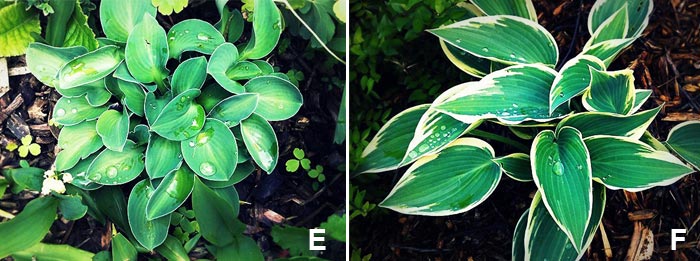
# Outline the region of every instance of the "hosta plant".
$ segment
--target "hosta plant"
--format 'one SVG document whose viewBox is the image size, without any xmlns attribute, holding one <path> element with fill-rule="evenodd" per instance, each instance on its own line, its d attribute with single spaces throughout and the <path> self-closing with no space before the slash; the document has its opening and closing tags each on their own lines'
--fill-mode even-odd
<svg viewBox="0 0 700 261">
<path fill-rule="evenodd" d="M 432 103 L 412 107 L 391 118 L 379 131 L 362 153 L 363 159 L 358 166 L 357 173 L 380 172 L 410 166 L 380 205 L 401 213 L 431 216 L 453 215 L 472 209 L 492 194 L 503 174 L 518 181 L 534 182 L 538 189 L 530 208 L 520 218 L 513 239 L 513 260 L 563 260 L 580 258 L 588 247 L 600 223 L 606 201 L 606 189 L 636 191 L 671 184 L 700 166 L 698 147 L 700 140 L 691 134 L 700 131 L 700 122 L 688 122 L 675 127 L 664 144 L 645 131 L 661 108 L 639 111 L 652 92 L 635 88 L 632 70 L 612 70 L 608 68 L 616 56 L 643 33 L 653 6 L 650 0 L 619 1 L 599 0 L 594 4 L 587 20 L 591 37 L 578 55 L 567 61 L 560 61 L 559 50 L 553 36 L 537 22 L 537 15 L 530 0 L 496 1 L 472 0 L 469 9 L 474 12 L 470 18 L 428 31 L 439 38 L 441 47 L 452 62 L 465 72 L 481 79 L 455 86 L 441 94 Z M 530 141 L 530 146 L 513 146 L 515 154 L 498 153 L 489 143 L 474 136 L 495 137 L 476 129 L 485 121 L 509 129 L 517 136 Z"/>
<path fill-rule="evenodd" d="M 57 140 L 61 151 L 56 155 L 55 170 L 73 175 L 72 185 L 95 194 L 95 198 L 112 198 L 97 206 L 132 243 L 138 242 L 139 249 L 156 250 L 165 256 L 173 251 L 167 240 L 171 214 L 190 198 L 202 237 L 209 243 L 207 247 L 216 256 L 238 256 L 243 260 L 263 258 L 253 240 L 242 235 L 246 225 L 236 219 L 239 209 L 237 192 L 232 185 L 242 180 L 255 169 L 254 164 L 268 174 L 276 168 L 278 159 L 278 142 L 270 121 L 285 120 L 295 115 L 302 105 L 302 96 L 295 85 L 263 59 L 276 47 L 282 28 L 280 12 L 272 0 L 256 0 L 250 40 L 237 46 L 226 41 L 220 30 L 205 21 L 192 19 L 179 22 L 166 31 L 156 20 L 156 7 L 149 1 L 131 1 L 103 0 L 99 6 L 100 22 L 107 38 L 98 38 L 99 47 L 93 51 L 80 47 L 59 48 L 40 43 L 32 43 L 27 50 L 27 66 L 41 82 L 56 89 L 62 95 L 53 110 L 53 121 L 63 126 Z M 125 191 L 131 191 L 127 198 L 122 195 L 122 184 Z"/>
</svg>

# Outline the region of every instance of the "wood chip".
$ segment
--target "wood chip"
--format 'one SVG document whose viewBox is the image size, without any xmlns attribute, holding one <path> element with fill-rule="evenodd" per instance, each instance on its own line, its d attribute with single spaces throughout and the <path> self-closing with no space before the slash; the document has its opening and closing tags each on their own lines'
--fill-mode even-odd
<svg viewBox="0 0 700 261">
<path fill-rule="evenodd" d="M 6 58 L 0 58 L 0 97 L 4 96 L 10 89 L 8 71 L 7 62 Z"/>
<path fill-rule="evenodd" d="M 8 75 L 10 76 L 14 76 L 25 75 L 30 73 L 29 69 L 25 66 L 21 66 L 23 67 L 18 67 L 10 68 L 8 71 Z"/>
<path fill-rule="evenodd" d="M 275 223 L 280 224 L 287 220 L 286 219 L 286 218 L 279 214 L 269 209 L 264 211 L 263 216 L 267 219 Z"/>
<path fill-rule="evenodd" d="M 666 117 L 662 118 L 662 121 L 667 121 L 676 122 L 694 120 L 700 120 L 700 114 L 695 113 L 677 112 L 671 112 L 667 113 Z"/>
<path fill-rule="evenodd" d="M 654 251 L 654 238 L 653 233 L 650 229 L 645 226 L 640 222 L 635 222 L 634 232 L 630 241 L 630 246 L 627 253 L 626 260 L 650 260 Z"/>
<path fill-rule="evenodd" d="M 657 214 L 656 210 L 644 209 L 628 213 L 628 219 L 631 221 L 638 221 L 650 219 L 654 218 Z"/>
</svg>

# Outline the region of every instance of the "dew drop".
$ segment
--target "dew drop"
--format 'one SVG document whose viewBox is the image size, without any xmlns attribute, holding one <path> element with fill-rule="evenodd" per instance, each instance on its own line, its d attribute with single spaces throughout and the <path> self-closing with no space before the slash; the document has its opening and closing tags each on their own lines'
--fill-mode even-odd
<svg viewBox="0 0 700 261">
<path fill-rule="evenodd" d="M 175 39 L 174 35 L 173 37 L 172 35 L 170 38 L 169 36 L 169 41 L 174 41 Z"/>
<path fill-rule="evenodd" d="M 409 155 L 408 153 L 409 158 L 414 158 L 418 155 L 417 154 L 415 151 L 411 151 L 410 153 L 409 151 Z"/>
<path fill-rule="evenodd" d="M 77 109 L 73 108 L 71 111 L 71 113 L 77 113 Z"/>
<path fill-rule="evenodd" d="M 420 153 L 424 152 L 429 149 L 429 146 L 424 144 L 420 146 L 419 147 L 419 152 L 422 152 Z"/>
<path fill-rule="evenodd" d="M 117 168 L 114 167 L 114 166 L 107 168 L 107 177 L 111 178 L 115 178 L 116 177 L 118 172 Z"/>
<path fill-rule="evenodd" d="M 456 42 L 456 43 L 460 43 L 463 41 L 461 39 L 457 39 Z"/>
<path fill-rule="evenodd" d="M 489 48 L 485 47 L 483 47 L 482 50 L 484 52 L 489 52 Z"/>
<path fill-rule="evenodd" d="M 216 170 L 216 169 L 213 165 L 208 162 L 203 162 L 202 164 L 201 162 L 199 169 L 202 175 L 209 176 L 215 174 Z"/>
<path fill-rule="evenodd" d="M 560 97 L 564 97 L 564 93 L 560 93 L 559 96 Z"/>
<path fill-rule="evenodd" d="M 440 130 L 445 130 L 446 128 L 446 126 L 442 126 L 441 125 Z"/>
<path fill-rule="evenodd" d="M 58 109 L 56 112 L 56 116 L 64 116 L 66 112 L 65 111 L 64 109 Z"/>
<path fill-rule="evenodd" d="M 186 34 L 190 32 L 189 30 L 185 30 L 184 33 Z"/>
<path fill-rule="evenodd" d="M 210 37 L 209 36 L 202 33 L 201 33 L 197 35 L 197 37 L 199 40 L 206 41 L 210 39 Z"/>
<path fill-rule="evenodd" d="M 583 168 L 583 166 L 582 165 L 578 165 L 577 168 L 578 170 L 582 170 Z"/>
<path fill-rule="evenodd" d="M 195 142 L 194 141 L 190 141 L 189 144 L 190 147 L 195 147 Z"/>
<path fill-rule="evenodd" d="M 98 181 L 102 178 L 101 174 L 97 173 L 95 174 L 91 176 L 90 175 L 90 179 L 94 181 Z"/>
<path fill-rule="evenodd" d="M 515 53 L 511 53 L 510 56 L 510 58 L 515 58 L 516 57 Z"/>
<path fill-rule="evenodd" d="M 564 170 L 563 164 L 560 162 L 556 162 L 554 163 L 552 171 L 553 169 L 554 174 L 558 175 L 562 175 L 562 174 Z"/>
</svg>

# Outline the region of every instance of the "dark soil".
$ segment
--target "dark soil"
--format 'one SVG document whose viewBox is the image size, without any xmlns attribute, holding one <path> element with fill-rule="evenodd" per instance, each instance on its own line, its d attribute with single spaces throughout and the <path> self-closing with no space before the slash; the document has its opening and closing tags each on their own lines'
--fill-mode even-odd
<svg viewBox="0 0 700 261">
<path fill-rule="evenodd" d="M 444 217 L 429 217 L 405 215 L 383 209 L 374 210 L 369 216 L 354 218 L 352 224 L 353 249 L 362 249 L 362 255 L 371 254 L 374 260 L 510 260 L 512 232 L 521 214 L 528 208 L 536 187 L 531 183 L 520 183 L 504 177 L 495 192 L 479 206 L 463 214 Z M 687 0 L 655 1 L 655 7 L 646 32 L 609 67 L 610 71 L 631 67 L 635 70 L 636 88 L 653 89 L 652 98 L 644 104 L 643 110 L 665 104 L 662 111 L 648 130 L 659 140 L 665 140 L 670 129 L 681 121 L 699 118 L 700 52 L 700 2 Z M 586 252 L 584 259 L 602 260 L 607 259 L 621 260 L 627 258 L 629 246 L 639 240 L 634 237 L 636 223 L 638 232 L 647 227 L 653 236 L 653 243 L 645 246 L 653 248 L 653 259 L 700 260 L 700 230 L 695 225 L 700 218 L 700 191 L 698 174 L 694 173 L 669 186 L 656 188 L 636 193 L 608 190 L 608 199 L 603 221 L 611 255 L 607 257 L 601 233 L 596 233 L 592 245 Z M 534 1 L 539 15 L 539 22 L 553 34 L 558 43 L 561 58 L 569 59 L 577 54 L 590 36 L 585 23 L 594 0 L 580 1 L 576 0 L 544 1 Z M 368 194 L 380 194 L 375 200 L 381 200 L 404 172 L 406 168 L 364 179 L 372 180 L 371 187 L 359 187 L 368 190 Z M 672 228 L 686 228 L 685 243 L 680 244 L 677 251 L 670 251 L 670 234 Z M 498 142 L 491 142 L 497 152 L 506 154 L 509 149 Z M 435 43 L 424 48 L 439 48 L 436 39 L 430 39 Z M 394 108 L 393 113 L 405 109 L 404 105 Z M 422 38 L 435 38 L 427 33 Z M 452 86 L 444 86 L 444 90 Z"/>
<path fill-rule="evenodd" d="M 344 65 L 323 66 L 328 57 L 322 50 L 307 53 L 308 41 L 283 33 L 282 37 L 291 39 L 289 46 L 284 53 L 273 52 L 267 60 L 282 72 L 294 69 L 304 72 L 305 79 L 298 84 L 305 103 L 297 115 L 288 120 L 272 123 L 280 145 L 280 158 L 276 169 L 270 176 L 258 169 L 245 180 L 235 185 L 241 200 L 250 203 L 241 206 L 239 218 L 248 225 L 247 234 L 256 240 L 267 257 L 287 257 L 288 253 L 275 244 L 270 235 L 270 228 L 278 223 L 311 228 L 316 227 L 331 214 L 345 214 L 345 145 L 333 144 L 336 120 L 342 92 L 341 88 L 331 88 L 327 82 L 329 78 L 345 79 Z M 44 85 L 30 74 L 10 77 L 10 91 L 0 95 L 0 165 L 0 169 L 18 167 L 20 158 L 17 153 L 5 150 L 6 144 L 11 141 L 19 144 L 20 137 L 30 133 L 41 146 L 42 153 L 35 157 L 30 155 L 26 158 L 31 166 L 49 169 L 57 152 L 56 141 L 60 130 L 47 124 L 53 107 L 60 96 L 54 89 Z M 77 221 L 57 220 L 43 242 L 68 244 L 93 252 L 109 249 L 111 234 L 110 228 L 88 216 Z M 317 191 L 312 188 L 314 181 L 304 173 L 287 173 L 284 166 L 287 159 L 293 158 L 292 151 L 295 147 L 303 149 L 314 165 L 318 164 L 324 166 L 325 182 L 320 183 Z M 177 22 L 192 18 L 202 19 L 213 24 L 219 18 L 213 1 L 200 1 L 169 17 L 157 16 L 158 21 L 167 29 Z M 13 195 L 8 191 L 1 196 L 0 208 L 16 215 L 37 193 L 23 192 L 19 195 Z M 334 244 L 329 241 L 322 257 L 332 260 L 342 260 L 345 256 L 345 245 Z M 208 258 L 201 239 L 199 244 L 190 254 L 193 258 Z M 23 56 L 8 59 L 8 68 L 25 66 Z M 122 186 L 126 196 L 131 190 L 130 186 Z"/>
</svg>

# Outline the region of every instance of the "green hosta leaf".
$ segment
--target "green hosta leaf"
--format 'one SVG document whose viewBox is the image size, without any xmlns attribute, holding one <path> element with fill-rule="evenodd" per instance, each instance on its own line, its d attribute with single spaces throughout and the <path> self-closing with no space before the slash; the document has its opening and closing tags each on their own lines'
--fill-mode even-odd
<svg viewBox="0 0 700 261">
<path fill-rule="evenodd" d="M 612 72 L 608 72 L 591 69 L 591 83 L 590 87 L 583 95 L 583 104 L 586 109 L 590 111 L 608 112 L 626 115 L 631 112 L 634 105 L 635 94 L 634 93 L 634 80 L 633 71 L 629 70 L 624 70 Z"/>
<path fill-rule="evenodd" d="M 65 38 L 63 42 L 62 46 L 66 47 L 71 46 L 83 46 L 90 50 L 95 50 L 98 46 L 98 42 L 95 37 L 95 34 L 89 26 L 87 22 L 89 18 L 84 14 L 80 4 L 76 4 L 72 14 L 70 18 L 67 22 L 67 28 L 62 28 L 58 30 L 65 30 Z"/>
<path fill-rule="evenodd" d="M 531 20 L 515 16 L 497 15 L 470 18 L 450 25 L 435 29 L 429 30 L 429 32 L 439 37 L 448 43 L 472 54 L 489 60 L 509 64 L 523 64 L 542 63 L 553 68 L 558 59 L 558 49 L 555 41 L 551 34 L 542 26 Z"/>
<path fill-rule="evenodd" d="M 138 177 L 138 175 L 144 170 L 143 154 L 143 150 L 132 141 L 127 140 L 126 144 L 121 152 L 118 152 L 107 149 L 103 151 L 98 155 L 90 166 L 87 171 L 88 178 L 96 183 L 106 185 L 116 185 L 126 183 Z"/>
<path fill-rule="evenodd" d="M 550 130 L 542 131 L 534 140 L 530 155 L 534 181 L 542 195 L 543 200 L 553 218 L 572 243 L 577 251 L 581 250 L 585 243 L 584 239 L 587 224 L 592 212 L 592 208 L 591 161 L 587 149 L 578 130 L 570 127 L 563 127 L 556 133 Z"/>
<path fill-rule="evenodd" d="M 120 186 L 105 186 L 90 193 L 95 200 L 96 205 L 98 208 L 100 213 L 104 214 L 107 218 L 128 235 L 132 233 L 128 223 L 127 206 L 127 200 Z"/>
<path fill-rule="evenodd" d="M 306 22 L 322 41 L 325 44 L 332 40 L 336 29 L 335 23 L 332 18 L 333 14 L 333 10 L 334 0 L 316 0 L 314 1 L 305 1 L 304 7 L 301 11 L 300 18 Z M 318 42 L 305 27 L 300 25 L 299 34 L 306 39 L 311 39 L 311 46 L 314 48 L 322 47 Z"/>
<path fill-rule="evenodd" d="M 529 155 L 522 153 L 516 153 L 495 159 L 496 162 L 500 164 L 502 169 L 504 173 L 513 179 L 518 181 L 525 182 L 533 180 L 532 176 L 532 172 Z"/>
<path fill-rule="evenodd" d="M 256 164 L 269 174 L 272 172 L 277 164 L 279 153 L 278 141 L 275 133 L 271 125 L 263 118 L 253 113 L 251 116 L 241 122 L 240 130 L 245 146 Z"/>
<path fill-rule="evenodd" d="M 425 155 L 434 153 L 458 138 L 469 130 L 474 128 L 479 125 L 478 123 L 470 125 L 457 120 L 445 114 L 429 108 L 421 117 L 415 129 L 415 132 L 404 157 L 399 165 L 402 166 L 406 165 Z"/>
<path fill-rule="evenodd" d="M 409 144 L 413 138 L 416 128 L 420 120 L 430 107 L 427 103 L 423 105 L 414 106 L 399 113 L 387 121 L 364 149 L 361 155 L 362 159 L 356 169 L 356 173 L 377 173 L 397 169 L 406 154 Z"/>
<path fill-rule="evenodd" d="M 26 59 L 27 65 L 31 73 L 40 81 L 44 84 L 53 87 L 57 87 L 58 83 L 58 74 L 61 68 L 67 63 L 77 57 L 86 54 L 88 50 L 81 46 L 65 48 L 54 47 L 40 43 L 31 43 L 26 51 Z"/>
<path fill-rule="evenodd" d="M 573 127 L 579 130 L 584 138 L 595 135 L 602 135 L 623 136 L 630 137 L 634 139 L 639 139 L 647 128 L 652 122 L 662 107 L 659 107 L 631 115 L 620 115 L 612 113 L 602 112 L 585 112 L 573 114 L 565 118 L 557 125 L 557 129 L 567 126 Z"/>
<path fill-rule="evenodd" d="M 129 225 L 131 228 L 137 241 L 148 250 L 152 250 L 156 247 L 160 245 L 165 241 L 168 234 L 168 230 L 170 225 L 170 215 L 151 220 L 146 219 L 146 211 L 147 203 L 154 193 L 154 188 L 150 186 L 150 182 L 145 179 L 135 185 L 132 190 L 128 200 L 127 212 Z"/>
<path fill-rule="evenodd" d="M 119 233 L 112 237 L 112 260 L 137 260 L 137 256 L 138 254 L 136 248 L 132 245 L 130 241 L 120 233 Z"/>
<path fill-rule="evenodd" d="M 240 199 L 238 193 L 235 188 L 236 187 L 230 186 L 229 187 L 221 188 L 211 188 L 220 198 L 224 199 L 227 203 L 233 207 L 233 212 L 234 216 L 238 216 L 240 208 Z M 202 179 L 199 180 L 202 181 Z"/>
<path fill-rule="evenodd" d="M 565 233 L 560 229 L 556 222 L 550 215 L 542 199 L 540 191 L 535 195 L 528 213 L 527 225 L 525 229 L 524 241 L 524 245 L 519 245 L 525 250 L 525 260 L 579 260 L 583 255 L 592 242 L 595 233 L 598 229 L 605 208 L 606 198 L 606 191 L 603 185 L 594 184 L 592 195 L 592 213 L 584 234 L 583 245 L 578 252 Z"/>
<path fill-rule="evenodd" d="M 521 216 L 516 224 L 512 240 L 512 247 L 511 256 L 512 256 L 511 260 L 516 261 L 520 261 L 525 260 L 525 248 L 524 246 L 526 229 L 528 220 L 529 211 L 527 209 Z"/>
<path fill-rule="evenodd" d="M 484 14 L 492 16 L 497 15 L 510 15 L 522 17 L 533 21 L 537 23 L 537 14 L 535 10 L 534 6 L 531 0 L 520 0 L 502 1 L 480 0 L 471 0 L 472 3 L 481 10 Z"/>
<path fill-rule="evenodd" d="M 609 66 L 612 62 L 622 50 L 631 44 L 636 38 L 625 38 L 623 39 L 616 39 L 604 41 L 593 45 L 583 50 L 582 54 L 591 55 L 596 57 L 602 60 L 606 66 Z"/>
<path fill-rule="evenodd" d="M 446 44 L 444 40 L 440 39 L 440 45 L 443 51 L 450 61 L 461 70 L 468 74 L 478 78 L 482 78 L 491 72 L 491 65 L 492 61 L 479 57 L 460 49 L 450 44 Z"/>
<path fill-rule="evenodd" d="M 700 122 L 696 121 L 687 121 L 689 122 L 682 123 L 672 128 L 665 145 L 676 153 L 682 158 L 692 164 L 696 169 L 700 169 L 700 139 L 698 139 L 697 134 L 700 133 Z"/>
<path fill-rule="evenodd" d="M 169 15 L 173 13 L 173 12 L 178 13 L 184 9 L 188 4 L 188 0 L 151 0 L 152 4 L 156 7 L 158 8 L 158 12 L 164 15 Z"/>
<path fill-rule="evenodd" d="M 201 89 L 202 85 L 203 85 L 207 75 L 206 71 L 207 61 L 205 57 L 198 57 L 189 59 L 181 63 L 175 71 L 171 81 L 171 88 L 173 95 L 177 95 L 189 89 Z"/>
<path fill-rule="evenodd" d="M 194 136 L 202 129 L 205 118 L 204 108 L 192 101 L 202 92 L 197 89 L 190 89 L 177 96 L 165 106 L 159 116 L 151 125 L 151 130 L 163 137 L 171 140 L 178 141 L 184 140 Z"/>
<path fill-rule="evenodd" d="M 30 201 L 24 209 L 14 218 L 8 221 L 0 223 L 0 234 L 3 235 L 3 242 L 0 246 L 0 257 L 6 257 L 11 254 L 28 248 L 40 242 L 49 230 L 56 216 L 58 201 L 52 197 L 42 197 Z"/>
<path fill-rule="evenodd" d="M 648 23 L 649 17 L 653 9 L 653 1 L 649 0 L 617 1 L 613 0 L 601 0 L 594 3 L 588 18 L 588 29 L 590 34 L 594 35 L 605 22 L 624 6 L 628 8 L 626 10 L 628 22 L 627 31 L 624 37 L 631 37 L 635 38 L 639 36 L 646 27 Z"/>
<path fill-rule="evenodd" d="M 116 87 L 117 87 L 121 95 L 121 99 L 123 103 L 130 111 L 139 116 L 144 116 L 144 105 L 146 97 L 146 93 L 142 87 L 139 84 L 115 78 L 111 78 L 115 80 L 111 83 L 116 83 Z"/>
<path fill-rule="evenodd" d="M 168 260 L 177 261 L 186 261 L 190 260 L 187 254 L 187 252 L 183 247 L 182 243 L 176 238 L 174 236 L 168 235 L 163 244 L 156 248 L 156 251 Z"/>
<path fill-rule="evenodd" d="M 129 129 L 129 114 L 124 110 L 120 112 L 116 110 L 108 110 L 101 114 L 101 115 L 97 121 L 96 128 L 98 133 L 102 139 L 103 144 L 109 149 L 114 151 L 121 152 L 126 143 Z"/>
<path fill-rule="evenodd" d="M 88 179 L 86 174 L 89 167 L 97 156 L 99 154 L 93 154 L 88 157 L 84 159 L 79 161 L 75 166 L 65 171 L 72 174 L 73 178 L 71 185 L 75 186 L 81 189 L 86 191 L 98 189 L 104 185 L 94 183 L 92 180 Z"/>
<path fill-rule="evenodd" d="M 454 87 L 462 90 L 446 93 L 437 98 L 439 102 L 431 105 L 437 110 L 466 123 L 472 123 L 481 119 L 495 119 L 506 124 L 517 124 L 527 120 L 533 120 L 539 122 L 546 122 L 564 116 L 568 108 L 561 107 L 550 115 L 549 110 L 549 89 L 557 74 L 553 69 L 540 65 L 516 65 L 491 73 L 478 82 L 469 82 Z"/>
<path fill-rule="evenodd" d="M 145 14 L 143 19 L 133 30 L 129 35 L 125 50 L 125 59 L 128 68 L 134 78 L 143 83 L 160 82 L 168 76 L 169 72 L 165 67 L 169 56 L 168 46 L 165 32 L 152 15 Z"/>
<path fill-rule="evenodd" d="M 89 121 L 77 125 L 64 127 L 61 131 L 58 138 L 58 146 L 63 150 L 56 155 L 55 165 L 57 171 L 63 171 L 71 168 L 77 164 L 80 159 L 84 159 L 98 150 L 103 146 L 101 139 L 96 130 L 96 121 Z"/>
<path fill-rule="evenodd" d="M 238 235 L 233 238 L 233 242 L 227 245 L 223 246 L 212 246 L 212 252 L 215 257 L 219 260 L 225 260 L 226 258 L 235 256 L 241 260 L 261 261 L 265 260 L 263 255 L 259 247 L 257 246 L 256 241 L 249 237 L 242 235 Z"/>
<path fill-rule="evenodd" d="M 586 138 L 585 142 L 590 154 L 594 180 L 602 183 L 611 189 L 625 189 L 629 191 L 641 191 L 656 186 L 663 186 L 671 184 L 686 175 L 694 171 L 670 153 L 656 150 L 644 143 L 632 138 L 599 135 Z"/>
<path fill-rule="evenodd" d="M 90 105 L 85 97 L 67 98 L 69 97 L 61 97 L 54 107 L 53 118 L 57 123 L 68 126 L 72 126 L 87 120 L 88 121 L 96 119 L 109 108 L 107 106 L 93 107 Z"/>
<path fill-rule="evenodd" d="M 180 58 L 181 54 L 186 51 L 195 51 L 204 54 L 211 54 L 220 45 L 226 41 L 218 30 L 210 24 L 204 21 L 196 19 L 189 19 L 175 24 L 168 32 L 168 43 L 170 50 L 170 58 Z"/>
<path fill-rule="evenodd" d="M 144 106 L 144 114 L 147 120 L 151 124 L 153 124 L 161 113 L 167 104 L 172 101 L 172 96 L 170 92 L 168 92 L 164 95 L 158 97 L 157 98 L 153 92 L 148 92 L 145 97 Z"/>
<path fill-rule="evenodd" d="M 112 73 L 119 65 L 123 61 L 123 56 L 119 48 L 115 46 L 106 46 L 75 58 L 66 64 L 59 70 L 58 77 L 57 88 L 61 88 L 66 89 L 96 81 Z"/>
<path fill-rule="evenodd" d="M 380 205 L 398 212 L 408 214 L 432 216 L 440 216 L 451 215 L 465 212 L 481 203 L 494 191 L 501 177 L 501 167 L 493 161 L 494 155 L 492 147 L 484 141 L 473 138 L 463 138 L 455 141 L 436 154 L 422 157 L 409 168 L 389 194 Z"/>
<path fill-rule="evenodd" d="M 249 61 L 239 61 L 229 68 L 226 72 L 227 77 L 233 80 L 243 80 L 250 79 L 262 75 L 262 71 L 256 64 Z"/>
<path fill-rule="evenodd" d="M 223 121 L 227 127 L 234 127 L 247 118 L 254 112 L 258 105 L 258 100 L 259 94 L 253 93 L 242 93 L 244 94 L 235 95 L 225 99 L 215 105 L 211 110 L 209 117 L 210 117 Z"/>
<path fill-rule="evenodd" d="M 308 256 L 312 256 L 315 254 L 309 248 L 308 244 L 309 240 L 309 229 L 301 227 L 287 226 L 283 227 L 278 225 L 276 225 L 271 228 L 270 234 L 275 242 L 283 249 L 288 249 L 291 255 Z"/>
<path fill-rule="evenodd" d="M 68 220 L 77 220 L 83 217 L 87 213 L 88 207 L 82 203 L 82 198 L 78 195 L 58 195 L 59 199 L 60 199 L 59 204 L 59 209 L 63 217 Z"/>
<path fill-rule="evenodd" d="M 254 93 L 258 94 L 258 105 L 254 113 L 270 121 L 276 121 L 288 119 L 297 113 L 303 104 L 303 97 L 295 85 L 286 80 L 273 76 L 262 76 L 251 79 L 244 85 L 246 92 Z"/>
<path fill-rule="evenodd" d="M 230 97 L 231 93 L 222 88 L 218 83 L 214 82 L 203 87 L 201 95 L 197 97 L 196 102 L 204 107 L 204 108 L 207 113 L 211 113 L 212 108 L 216 106 L 220 102 L 225 99 Z"/>
<path fill-rule="evenodd" d="M 618 39 L 625 39 L 627 34 L 629 25 L 628 12 L 628 5 L 626 2 L 622 7 L 613 14 L 602 23 L 595 32 L 587 42 L 584 48 L 589 47 L 594 44 L 609 40 Z"/>
<path fill-rule="evenodd" d="M 275 73 L 275 70 L 273 66 L 266 61 L 262 60 L 254 60 L 250 62 L 254 63 L 258 68 L 259 68 L 263 75 L 269 75 Z"/>
<path fill-rule="evenodd" d="M 221 246 L 233 243 L 235 238 L 245 230 L 245 225 L 238 220 L 234 212 L 233 207 L 222 198 L 196 178 L 192 198 L 192 209 L 194 210 L 196 219 L 200 227 L 200 232 L 205 239 L 214 245 Z"/>
<path fill-rule="evenodd" d="M 549 94 L 550 105 L 549 106 L 549 111 L 552 112 L 561 105 L 567 102 L 572 98 L 581 94 L 591 85 L 591 75 L 589 67 L 598 70 L 605 70 L 606 66 L 601 60 L 594 56 L 588 55 L 580 55 L 564 64 L 560 72 L 555 79 Z"/>
<path fill-rule="evenodd" d="M 245 92 L 245 88 L 239 83 L 229 77 L 228 70 L 238 62 L 239 58 L 237 49 L 232 43 L 224 43 L 217 47 L 213 52 L 207 67 L 207 73 L 211 75 L 223 88 L 232 93 L 237 94 Z"/>
<path fill-rule="evenodd" d="M 645 131 L 641 138 L 638 140 L 650 146 L 656 150 L 668 152 L 670 152 L 668 148 L 660 141 L 652 135 L 649 131 Z"/>
<path fill-rule="evenodd" d="M 187 140 L 181 141 L 181 150 L 185 161 L 193 170 L 198 175 L 204 179 L 216 181 L 225 181 L 229 179 L 234 172 L 238 158 L 238 150 L 234 135 L 222 121 L 210 118 L 206 121 L 200 133 Z"/>
<path fill-rule="evenodd" d="M 253 34 L 250 40 L 241 54 L 242 59 L 259 59 L 269 54 L 274 48 L 276 46 L 281 34 L 282 26 L 282 18 L 280 12 L 273 1 L 274 0 L 254 0 L 255 11 L 254 11 L 252 20 L 253 24 Z"/>
<path fill-rule="evenodd" d="M 638 111 L 644 104 L 652 94 L 652 90 L 640 89 L 635 89 L 635 92 L 634 105 L 630 112 L 630 113 L 634 113 Z"/>
<path fill-rule="evenodd" d="M 254 165 L 251 162 L 247 161 L 237 165 L 233 174 L 228 180 L 224 181 L 213 181 L 202 179 L 201 181 L 208 187 L 213 189 L 230 187 L 235 184 L 241 181 L 250 175 L 255 169 Z"/>
<path fill-rule="evenodd" d="M 0 17 L 4 17 L 0 22 L 0 47 L 0 57 L 17 56 L 25 53 L 28 45 L 34 41 L 32 34 L 41 34 L 41 28 L 38 13 L 33 9 L 28 9 L 22 2 L 16 2 L 12 4 L 0 6 Z"/>
<path fill-rule="evenodd" d="M 144 19 L 144 14 L 148 14 L 152 17 L 156 17 L 156 8 L 152 5 L 150 1 L 131 1 L 127 3 L 120 0 L 106 0 L 100 2 L 100 21 L 103 29 L 107 37 L 112 40 L 119 42 L 126 42 L 130 34 L 135 28 Z"/>
<path fill-rule="evenodd" d="M 104 105 L 111 98 L 112 94 L 106 88 L 105 79 L 110 77 L 106 77 L 99 80 L 82 85 L 66 89 L 57 86 L 56 90 L 64 97 L 73 98 L 84 96 L 90 106 L 94 107 L 98 107 Z"/>
<path fill-rule="evenodd" d="M 92 261 L 95 254 L 87 251 L 64 244 L 63 245 L 45 244 L 40 242 L 28 248 L 18 252 L 13 253 L 12 256 L 15 260 L 62 260 L 85 261 Z"/>
<path fill-rule="evenodd" d="M 160 183 L 147 203 L 146 212 L 146 218 L 149 220 L 153 220 L 162 217 L 171 213 L 174 211 L 184 203 L 192 192 L 194 184 L 194 178 L 195 174 L 187 166 L 183 166 L 178 169 L 168 173 Z"/>
<path fill-rule="evenodd" d="M 182 161 L 182 156 L 179 142 L 173 141 L 163 138 L 158 135 L 151 135 L 146 152 L 145 166 L 148 174 L 151 179 L 164 177 L 168 173 L 178 168 Z"/>
</svg>

